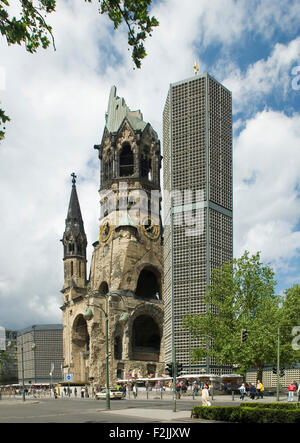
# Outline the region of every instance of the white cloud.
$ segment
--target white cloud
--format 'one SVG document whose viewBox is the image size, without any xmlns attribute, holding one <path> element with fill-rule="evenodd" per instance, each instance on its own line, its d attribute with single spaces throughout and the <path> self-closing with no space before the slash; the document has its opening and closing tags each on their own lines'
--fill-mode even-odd
<svg viewBox="0 0 300 443">
<path fill-rule="evenodd" d="M 298 37 L 287 44 L 276 43 L 270 56 L 266 60 L 262 59 L 250 65 L 245 73 L 237 67 L 230 73 L 228 77 L 223 80 L 224 85 L 232 91 L 234 100 L 234 108 L 235 112 L 246 112 L 250 108 L 252 112 L 256 105 L 264 102 L 264 98 L 270 94 L 279 95 L 283 98 L 292 87 L 292 83 L 293 79 L 292 70 L 293 65 L 300 60 L 300 37 Z"/>
<path fill-rule="evenodd" d="M 58 3 L 57 12 L 48 17 L 55 34 L 56 49 L 40 50 L 34 55 L 27 54 L 23 47 L 13 46 L 7 48 L 5 40 L 0 41 L 1 65 L 5 71 L 5 91 L 0 91 L 2 104 L 12 121 L 7 126 L 7 137 L 0 147 L 0 271 L 0 323 L 7 327 L 21 327 L 40 322 L 57 322 L 60 318 L 61 289 L 63 282 L 62 246 L 59 241 L 62 237 L 71 187 L 70 173 L 75 171 L 78 177 L 78 192 L 89 243 L 89 259 L 92 251 L 92 243 L 97 239 L 99 210 L 98 202 L 99 162 L 93 146 L 101 141 L 110 87 L 115 84 L 118 88 L 117 93 L 124 98 L 131 109 L 141 109 L 145 120 L 150 122 L 162 140 L 162 111 L 170 83 L 193 76 L 193 63 L 197 58 L 201 72 L 208 68 L 201 58 L 208 45 L 221 45 L 225 51 L 215 68 L 234 90 L 234 101 L 246 104 L 248 91 L 255 90 L 260 98 L 272 91 L 271 84 L 283 80 L 287 84 L 289 79 L 283 74 L 299 52 L 299 38 L 286 45 L 274 45 L 274 50 L 268 59 L 255 63 L 243 74 L 234 60 L 228 63 L 231 45 L 247 44 L 247 32 L 258 32 L 269 40 L 276 29 L 292 25 L 299 10 L 296 2 L 289 2 L 288 6 L 278 1 L 267 2 L 268 8 L 263 8 L 263 3 L 230 0 L 196 1 L 167 0 L 156 4 L 151 13 L 159 18 L 160 26 L 146 42 L 148 55 L 142 64 L 142 70 L 134 70 L 130 54 L 127 50 L 127 30 L 125 26 L 115 32 L 108 19 L 98 14 L 98 1 L 88 4 L 69 0 Z M 242 118 L 237 124 L 242 130 L 236 144 L 236 214 L 238 238 L 237 249 L 249 244 L 257 247 L 253 239 L 260 237 L 272 257 L 272 245 L 267 245 L 266 234 L 259 224 L 266 226 L 274 219 L 277 223 L 271 230 L 284 232 L 287 239 L 293 239 L 292 254 L 299 239 L 291 236 L 292 228 L 300 217 L 295 204 L 297 199 L 292 187 L 297 182 L 296 161 L 298 154 L 295 145 L 299 140 L 297 116 L 288 118 L 281 114 L 266 112 L 245 123 Z M 243 179 L 251 178 L 255 171 L 257 181 L 265 185 L 273 206 L 261 194 L 261 186 L 244 184 Z M 280 171 L 279 166 L 284 160 L 281 150 L 285 150 L 292 173 Z M 284 257 L 289 252 L 279 245 L 275 257 Z M 283 184 L 272 182 L 271 169 L 275 170 Z M 280 11 L 284 9 L 284 20 L 280 22 Z M 254 213 L 258 200 L 260 215 Z M 257 235 L 252 233 L 253 226 L 257 227 Z"/>
<path fill-rule="evenodd" d="M 277 268 L 283 267 L 287 260 L 299 255 L 300 249 L 300 232 L 295 229 L 300 218 L 299 192 L 300 180 L 299 168 L 300 160 L 300 114 L 295 114 L 290 118 L 283 113 L 271 111 L 263 111 L 247 122 L 246 126 L 241 132 L 235 141 L 234 154 L 234 179 L 235 255 L 241 255 L 242 251 L 247 249 L 253 252 L 260 250 L 266 260 L 271 260 Z"/>
</svg>

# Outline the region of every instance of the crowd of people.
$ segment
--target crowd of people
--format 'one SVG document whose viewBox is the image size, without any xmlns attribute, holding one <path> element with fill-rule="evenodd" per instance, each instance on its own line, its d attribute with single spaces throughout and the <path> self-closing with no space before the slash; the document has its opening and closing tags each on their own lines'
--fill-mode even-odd
<svg viewBox="0 0 300 443">
<path fill-rule="evenodd" d="M 256 399 L 262 399 L 263 397 L 264 391 L 264 387 L 261 381 L 259 379 L 256 384 L 252 383 L 250 385 L 246 383 L 241 383 L 243 384 L 239 387 L 240 395 L 240 400 L 244 400 L 245 396 L 249 396 L 249 398 L 253 400 Z M 298 402 L 300 402 L 300 386 L 296 381 L 292 381 L 289 385 L 287 389 L 288 396 L 288 400 L 289 402 L 294 400 L 294 394 L 297 393 L 298 395 Z"/>
</svg>

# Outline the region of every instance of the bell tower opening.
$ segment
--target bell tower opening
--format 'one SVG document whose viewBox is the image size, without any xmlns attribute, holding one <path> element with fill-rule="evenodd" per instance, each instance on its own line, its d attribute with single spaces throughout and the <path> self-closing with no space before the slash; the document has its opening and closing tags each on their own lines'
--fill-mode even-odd
<svg viewBox="0 0 300 443">
<path fill-rule="evenodd" d="M 129 143 L 124 143 L 120 153 L 120 176 L 123 177 L 131 176 L 134 172 L 134 158 L 133 153 L 131 147 Z"/>
</svg>

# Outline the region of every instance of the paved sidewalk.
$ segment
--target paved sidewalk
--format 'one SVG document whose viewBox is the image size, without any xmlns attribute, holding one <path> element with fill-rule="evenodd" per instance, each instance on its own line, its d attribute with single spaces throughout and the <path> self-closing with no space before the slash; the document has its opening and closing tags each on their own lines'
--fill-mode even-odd
<svg viewBox="0 0 300 443">
<path fill-rule="evenodd" d="M 180 411 L 174 412 L 171 410 L 162 409 L 138 408 L 132 408 L 130 409 L 104 411 L 101 410 L 101 412 L 108 413 L 109 415 L 113 414 L 119 416 L 121 415 L 124 416 L 136 418 L 144 418 L 156 420 L 160 422 L 164 421 L 168 422 L 173 421 L 191 419 L 191 411 Z"/>
</svg>

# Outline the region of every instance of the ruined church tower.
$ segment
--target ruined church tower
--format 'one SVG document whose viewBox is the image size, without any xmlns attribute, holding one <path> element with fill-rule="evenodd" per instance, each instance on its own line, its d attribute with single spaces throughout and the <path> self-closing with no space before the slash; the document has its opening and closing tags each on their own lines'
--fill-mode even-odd
<svg viewBox="0 0 300 443">
<path fill-rule="evenodd" d="M 108 318 L 109 372 L 111 382 L 131 376 L 163 375 L 164 369 L 164 314 L 162 286 L 163 268 L 160 182 L 161 155 L 160 144 L 156 133 L 149 123 L 144 122 L 140 111 L 130 111 L 123 98 L 116 96 L 116 88 L 112 86 L 105 121 L 105 126 L 101 143 L 95 146 L 100 160 L 100 206 L 99 237 L 94 246 L 88 280 L 86 272 L 86 237 L 84 231 L 74 177 L 66 227 L 63 239 L 64 249 L 65 280 L 63 291 L 64 359 L 65 372 L 73 373 L 75 383 L 85 383 L 92 379 L 95 385 L 104 385 L 106 368 L 105 357 L 105 319 Z M 72 218 L 70 211 L 78 214 Z"/>
</svg>

